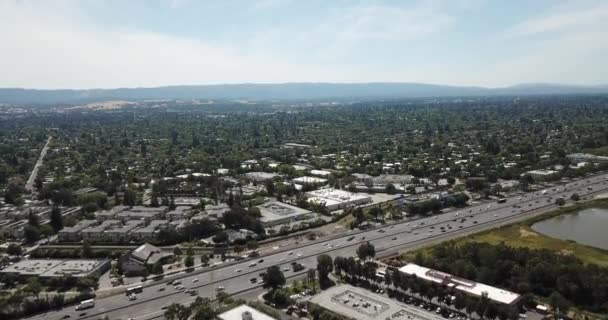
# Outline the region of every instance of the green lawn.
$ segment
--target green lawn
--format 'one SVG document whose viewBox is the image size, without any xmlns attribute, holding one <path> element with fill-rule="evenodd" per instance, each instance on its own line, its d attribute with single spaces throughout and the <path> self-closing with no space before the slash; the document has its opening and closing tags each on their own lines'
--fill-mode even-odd
<svg viewBox="0 0 608 320">
<path fill-rule="evenodd" d="M 597 264 L 601 266 L 608 267 L 608 252 L 598 249 L 583 245 L 570 241 L 566 241 L 545 236 L 532 230 L 527 224 L 516 224 L 498 229 L 460 239 L 458 242 L 469 242 L 473 241 L 480 242 L 486 242 L 492 244 L 498 244 L 503 243 L 515 247 L 525 247 L 535 249 L 548 249 L 563 254 L 574 255 L 587 263 Z"/>
<path fill-rule="evenodd" d="M 504 243 L 516 247 L 525 247 L 535 249 L 548 249 L 563 254 L 571 254 L 576 256 L 585 262 L 599 265 L 604 267 L 608 267 L 608 251 L 591 247 L 574 242 L 548 237 L 534 231 L 531 226 L 536 222 L 559 215 L 573 213 L 583 209 L 595 207 L 608 208 L 608 200 L 602 199 L 581 203 L 554 211 L 525 221 L 462 238 L 456 241 L 461 243 L 473 241 L 494 244 Z"/>
</svg>

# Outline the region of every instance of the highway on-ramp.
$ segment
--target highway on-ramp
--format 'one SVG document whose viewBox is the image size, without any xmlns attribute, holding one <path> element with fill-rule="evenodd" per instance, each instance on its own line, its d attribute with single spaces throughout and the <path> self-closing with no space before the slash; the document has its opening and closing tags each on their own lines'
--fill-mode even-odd
<svg viewBox="0 0 608 320">
<path fill-rule="evenodd" d="M 469 207 L 452 212 L 407 222 L 402 222 L 360 232 L 352 232 L 322 239 L 300 246 L 283 247 L 263 256 L 182 274 L 181 285 L 187 289 L 193 289 L 198 295 L 213 298 L 219 286 L 229 294 L 239 293 L 258 288 L 262 285 L 260 273 L 265 271 L 269 266 L 279 265 L 287 277 L 299 276 L 306 271 L 294 273 L 290 267 L 292 262 L 298 262 L 310 268 L 316 268 L 316 256 L 325 253 L 333 256 L 353 256 L 359 244 L 369 241 L 375 246 L 378 255 L 386 255 L 399 250 L 413 248 L 430 243 L 458 237 L 526 218 L 556 207 L 554 199 L 561 197 L 568 201 L 574 192 L 583 197 L 608 191 L 608 174 L 589 177 L 543 190 L 508 197 L 504 203 L 486 203 Z M 88 310 L 76 311 L 71 307 L 35 316 L 30 319 L 70 319 L 97 319 L 107 315 L 112 319 L 151 319 L 161 316 L 164 308 L 172 303 L 189 304 L 194 297 L 167 284 L 167 281 L 149 281 L 147 285 L 134 301 L 129 301 L 125 295 L 118 295 L 96 300 L 96 306 Z"/>
</svg>

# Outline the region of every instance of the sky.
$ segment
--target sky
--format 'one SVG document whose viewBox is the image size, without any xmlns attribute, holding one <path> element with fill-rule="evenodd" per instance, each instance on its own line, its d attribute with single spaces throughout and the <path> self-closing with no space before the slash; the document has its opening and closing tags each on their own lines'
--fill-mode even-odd
<svg viewBox="0 0 608 320">
<path fill-rule="evenodd" d="M 500 87 L 523 83 L 556 83 L 586 85 L 608 84 L 608 1 L 512 0 L 372 0 L 368 1 L 324 0 L 59 0 L 0 0 L 0 87 L 15 87 L 49 89 L 78 89 L 236 83 L 333 82 L 410 82 L 473 86 Z"/>
</svg>

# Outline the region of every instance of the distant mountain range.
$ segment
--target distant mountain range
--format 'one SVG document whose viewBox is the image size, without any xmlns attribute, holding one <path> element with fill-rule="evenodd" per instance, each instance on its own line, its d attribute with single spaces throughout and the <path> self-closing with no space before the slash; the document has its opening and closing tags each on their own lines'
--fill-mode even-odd
<svg viewBox="0 0 608 320">
<path fill-rule="evenodd" d="M 608 94 L 608 85 L 588 86 L 581 86 L 554 84 L 524 84 L 500 88 L 467 87 L 413 83 L 284 83 L 282 84 L 236 84 L 172 86 L 145 88 L 90 89 L 84 90 L 45 90 L 10 88 L 0 88 L 0 103 L 15 104 L 77 104 L 110 100 L 197 99 L 291 100 L 352 99 L 382 99 L 438 97 L 490 96 L 503 95 L 544 95 L 567 94 Z"/>
</svg>

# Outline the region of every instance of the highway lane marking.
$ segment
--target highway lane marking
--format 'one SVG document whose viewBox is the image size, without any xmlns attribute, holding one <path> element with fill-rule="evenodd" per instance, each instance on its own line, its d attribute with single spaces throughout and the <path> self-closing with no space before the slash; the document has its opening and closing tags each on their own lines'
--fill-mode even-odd
<svg viewBox="0 0 608 320">
<path fill-rule="evenodd" d="M 538 207 L 536 207 L 531 210 L 522 212 L 473 225 L 465 228 L 468 229 L 481 229 L 479 225 L 486 225 L 497 221 L 517 218 L 522 215 L 528 214 L 555 204 L 551 204 Z M 417 240 L 399 244 L 388 248 L 384 248 L 383 251 L 388 250 L 392 248 L 409 245 L 415 242 L 425 242 L 425 240 L 434 240 L 452 235 L 459 235 L 458 229 L 453 232 L 445 233 Z M 193 287 L 193 289 L 196 289 L 215 284 L 222 281 L 228 281 L 243 276 L 258 272 L 264 268 L 257 269 L 238 275 Z M 366 241 L 360 241 L 356 242 L 344 242 L 350 245 L 325 251 L 323 252 L 330 252 L 339 250 L 348 249 Z M 524 203 L 549 197 L 551 195 L 555 195 L 567 192 L 565 191 L 552 193 L 535 198 L 530 197 L 530 199 L 519 203 Z M 467 217 L 469 217 L 507 208 L 512 205 L 506 205 L 502 206 L 497 206 L 491 210 L 484 211 L 481 213 L 476 213 Z M 148 302 L 178 294 L 178 292 L 174 292 L 169 294 L 151 298 L 147 300 L 142 300 L 140 303 Z M 394 233 L 390 233 L 384 236 L 368 240 L 372 241 L 378 241 L 395 235 L 403 233 L 407 231 L 401 231 Z M 301 261 L 320 254 L 321 252 L 316 253 L 295 259 L 292 261 Z M 448 222 L 453 219 L 447 219 L 449 220 L 434 223 L 427 225 L 416 228 L 419 229 Z M 223 268 L 219 268 L 211 270 L 205 270 L 201 272 L 188 275 L 191 276 L 205 273 L 209 273 Z M 314 243 L 307 244 L 305 247 L 307 248 L 329 240 L 327 239 L 323 239 Z M 374 229 L 362 231 L 358 233 L 369 233 L 375 231 L 380 228 L 386 227 L 386 225 Z M 602 183 L 606 179 L 604 179 L 599 182 L 593 183 L 590 182 L 582 187 L 586 187 Z M 593 190 L 592 192 L 586 191 L 585 195 L 593 194 L 602 191 L 600 190 Z M 110 310 L 112 311 L 130 307 L 131 305 L 126 305 Z M 352 235 L 352 232 L 351 234 L 334 238 L 331 240 L 336 240 L 341 238 L 345 238 Z M 166 282 L 162 282 L 148 286 L 151 287 L 161 285 Z M 404 221 L 392 225 L 401 225 L 408 222 Z M 529 195 L 534 195 L 534 193 L 530 191 Z M 281 254 L 279 253 L 269 255 L 271 256 Z M 260 286 L 256 286 L 248 290 L 259 287 Z M 586 178 L 588 180 L 594 178 Z M 478 207 L 478 206 L 471 208 L 472 209 Z M 241 262 L 244 264 L 247 262 Z M 186 276 L 180 278 L 186 278 Z"/>
</svg>

